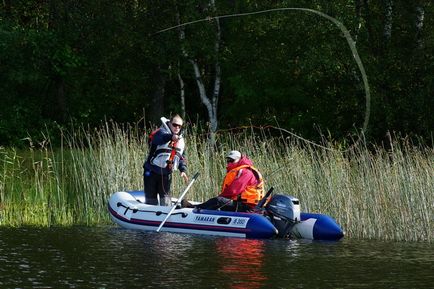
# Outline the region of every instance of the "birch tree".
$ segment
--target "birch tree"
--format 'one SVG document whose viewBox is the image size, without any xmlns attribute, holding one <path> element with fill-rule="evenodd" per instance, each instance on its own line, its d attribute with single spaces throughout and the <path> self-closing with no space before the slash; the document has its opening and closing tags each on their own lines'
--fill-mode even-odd
<svg viewBox="0 0 434 289">
<path fill-rule="evenodd" d="M 196 60 L 190 58 L 190 61 L 193 67 L 197 85 L 202 103 L 204 104 L 207 109 L 210 126 L 210 144 L 213 145 L 215 144 L 215 132 L 217 131 L 218 125 L 217 112 L 221 81 L 221 69 L 219 61 L 219 54 L 221 39 L 221 35 L 220 22 L 218 18 L 213 20 L 215 24 L 216 31 L 214 43 L 214 54 L 215 58 L 214 63 L 214 83 L 212 92 L 208 96 L 203 80 L 201 71 L 198 64 Z M 215 12 L 215 0 L 210 0 L 210 5 L 213 12 Z"/>
<path fill-rule="evenodd" d="M 384 41 L 386 45 L 389 41 L 390 41 L 392 33 L 393 10 L 393 0 L 386 0 L 385 3 L 385 18 L 383 36 L 384 34 Z"/>
<path fill-rule="evenodd" d="M 423 48 L 423 43 L 422 32 L 424 24 L 424 20 L 425 12 L 424 8 L 419 2 L 416 7 L 416 19 L 415 23 L 416 29 L 416 40 L 417 46 L 419 49 Z"/>
<path fill-rule="evenodd" d="M 362 5 L 361 0 L 355 0 L 355 7 L 356 25 L 354 35 L 354 42 L 357 42 L 360 29 L 362 25 L 362 20 L 361 13 Z"/>
<path fill-rule="evenodd" d="M 210 143 L 213 147 L 215 143 L 215 136 L 218 126 L 218 122 L 217 113 L 221 82 L 221 69 L 219 59 L 219 55 L 221 40 L 221 33 L 220 22 L 217 17 L 213 20 L 215 27 L 215 35 L 213 49 L 214 61 L 213 65 L 214 69 L 214 78 L 212 84 L 212 91 L 208 93 L 203 75 L 206 73 L 206 69 L 200 65 L 198 60 L 190 55 L 188 53 L 184 47 L 182 47 L 182 52 L 184 56 L 192 66 L 195 80 L 198 90 L 199 96 L 203 105 L 206 107 L 209 121 L 210 137 Z M 179 27 L 179 38 L 182 44 L 185 40 L 185 32 L 184 27 Z M 215 13 L 216 9 L 214 0 L 210 0 L 209 5 L 211 13 Z M 182 88 L 183 86 L 183 81 L 179 73 L 179 81 Z M 177 18 L 178 24 L 180 24 L 180 18 L 178 13 Z M 181 96 L 183 92 L 183 87 L 181 90 Z"/>
</svg>

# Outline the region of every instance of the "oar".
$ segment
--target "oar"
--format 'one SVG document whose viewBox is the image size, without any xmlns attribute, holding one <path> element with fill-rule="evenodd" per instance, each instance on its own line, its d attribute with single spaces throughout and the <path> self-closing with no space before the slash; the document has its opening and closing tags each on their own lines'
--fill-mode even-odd
<svg viewBox="0 0 434 289">
<path fill-rule="evenodd" d="M 193 177 L 191 181 L 187 187 L 178 199 L 167 215 L 166 217 L 159 226 L 157 230 L 155 231 L 159 232 L 165 223 L 171 215 L 175 209 L 177 205 L 181 202 L 185 195 L 192 185 L 199 175 L 199 172 L 197 172 Z"/>
<path fill-rule="evenodd" d="M 267 193 L 265 195 L 258 203 L 255 208 L 255 210 L 261 210 L 267 200 L 273 191 L 274 189 L 272 186 Z"/>
</svg>

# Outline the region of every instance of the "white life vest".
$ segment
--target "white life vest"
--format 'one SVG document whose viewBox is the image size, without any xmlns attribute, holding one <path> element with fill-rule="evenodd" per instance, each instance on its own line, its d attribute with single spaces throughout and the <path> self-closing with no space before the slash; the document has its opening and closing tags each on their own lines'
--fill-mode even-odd
<svg viewBox="0 0 434 289">
<path fill-rule="evenodd" d="M 150 160 L 151 164 L 162 168 L 166 168 L 168 166 L 171 154 L 173 148 L 172 145 L 172 141 L 157 146 L 154 155 Z M 185 149 L 185 145 L 184 138 L 182 138 L 177 141 L 175 149 L 176 153 L 173 158 L 172 169 L 174 171 L 178 169 L 179 163 Z"/>
</svg>

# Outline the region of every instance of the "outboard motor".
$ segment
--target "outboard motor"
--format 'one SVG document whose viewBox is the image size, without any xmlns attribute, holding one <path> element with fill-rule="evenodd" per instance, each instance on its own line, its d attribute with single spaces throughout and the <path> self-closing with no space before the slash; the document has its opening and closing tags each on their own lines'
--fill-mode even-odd
<svg viewBox="0 0 434 289">
<path fill-rule="evenodd" d="M 300 207 L 299 200 L 295 197 L 284 195 L 274 195 L 268 203 L 265 208 L 267 213 L 271 220 L 271 221 L 278 231 L 278 237 L 283 238 L 290 237 L 290 233 L 293 226 L 298 222 L 300 222 Z"/>
</svg>

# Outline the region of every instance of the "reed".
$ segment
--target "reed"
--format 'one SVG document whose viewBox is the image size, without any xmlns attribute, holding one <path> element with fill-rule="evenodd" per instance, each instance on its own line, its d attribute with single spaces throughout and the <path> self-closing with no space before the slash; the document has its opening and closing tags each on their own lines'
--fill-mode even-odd
<svg viewBox="0 0 434 289">
<path fill-rule="evenodd" d="M 248 155 L 263 174 L 266 182 L 266 188 L 275 187 L 275 192 L 297 196 L 300 200 L 303 211 L 328 214 L 336 219 L 346 232 L 348 238 L 433 242 L 434 204 L 434 150 L 428 147 L 417 147 L 405 142 L 394 141 L 391 150 L 380 147 L 368 148 L 361 146 L 342 152 L 330 143 L 327 148 L 319 148 L 292 137 L 283 136 L 272 137 L 265 131 L 253 132 L 253 128 L 240 133 L 222 133 L 217 135 L 217 146 L 211 149 L 204 136 L 196 126 L 192 126 L 187 133 L 188 164 L 190 175 L 198 171 L 202 174 L 187 195 L 188 199 L 203 201 L 218 194 L 225 171 L 225 153 L 231 149 L 237 149 Z M 51 148 L 49 137 L 36 148 L 31 142 L 28 150 L 18 152 L 14 149 L 0 148 L 0 225 L 8 226 L 102 225 L 111 224 L 107 210 L 107 201 L 113 192 L 123 190 L 142 190 L 143 185 L 142 170 L 143 161 L 148 152 L 145 135 L 141 135 L 136 127 L 107 122 L 98 129 L 77 128 L 62 132 L 62 145 L 58 148 Z M 178 196 L 185 186 L 176 172 L 173 178 L 173 196 Z"/>
</svg>

